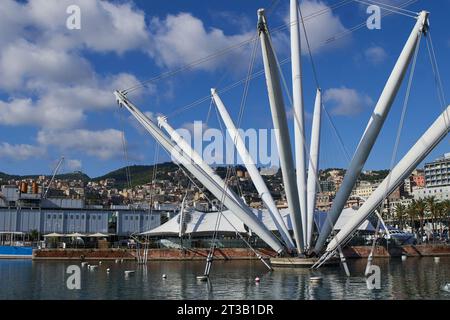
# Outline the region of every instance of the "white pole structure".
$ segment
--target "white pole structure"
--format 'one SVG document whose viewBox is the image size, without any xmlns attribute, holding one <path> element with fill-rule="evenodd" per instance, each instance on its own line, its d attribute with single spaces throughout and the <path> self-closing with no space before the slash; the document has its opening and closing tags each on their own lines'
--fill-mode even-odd
<svg viewBox="0 0 450 320">
<path fill-rule="evenodd" d="M 297 187 L 302 221 L 304 242 L 307 246 L 307 227 L 308 223 L 307 206 L 307 195 L 306 197 L 307 187 L 305 149 L 306 143 L 305 139 L 304 120 L 304 104 L 302 78 L 301 50 L 300 26 L 299 21 L 297 0 L 290 0 L 290 28 L 291 50 L 292 81 L 293 89 L 294 132 Z"/>
<path fill-rule="evenodd" d="M 419 15 L 416 23 L 398 59 L 378 101 L 373 113 L 370 119 L 347 171 L 342 184 L 337 193 L 327 217 L 327 221 L 323 226 L 314 250 L 316 254 L 319 254 L 329 235 L 331 234 L 333 227 L 341 213 L 361 172 L 380 131 L 395 98 L 408 67 L 421 35 L 425 32 L 428 25 L 428 12 L 422 11 Z"/>
<path fill-rule="evenodd" d="M 57 174 L 65 159 L 64 157 L 60 157 L 62 158 L 59 160 L 57 165 L 54 171 L 53 172 L 52 177 L 47 187 L 43 196 L 44 199 L 47 198 L 48 193 L 51 186 Z"/>
<path fill-rule="evenodd" d="M 318 173 L 320 145 L 321 117 L 322 99 L 321 94 L 321 90 L 317 88 L 315 103 L 312 128 L 309 160 L 309 164 L 307 182 L 307 242 L 306 244 L 307 248 L 311 248 L 314 220 L 314 212 L 316 201 L 316 194 L 318 187 Z"/>
<path fill-rule="evenodd" d="M 428 129 L 418 140 L 415 144 L 393 169 L 390 173 L 371 195 L 355 214 L 332 240 L 325 251 L 329 252 L 333 252 L 337 247 L 348 239 L 351 235 L 368 217 L 372 213 L 373 213 L 386 197 L 400 185 L 404 179 L 408 177 L 412 172 L 447 134 L 450 128 L 450 104 L 446 109 Z"/>
<path fill-rule="evenodd" d="M 166 117 L 160 117 L 157 117 L 158 125 L 164 129 L 183 152 L 190 160 L 197 165 L 209 176 L 226 191 L 231 198 L 242 206 L 247 207 L 241 198 L 237 195 L 229 188 L 227 186 L 225 182 L 203 159 L 201 155 L 191 147 L 191 145 L 177 132 L 172 128 L 168 122 Z"/>
<path fill-rule="evenodd" d="M 287 247 L 291 250 L 295 248 L 294 244 L 287 228 L 271 194 L 259 172 L 253 159 L 246 147 L 242 137 L 238 131 L 225 106 L 215 89 L 211 89 L 211 93 L 220 115 L 236 148 L 248 171 L 253 183 L 266 207 L 267 207 L 272 219 L 281 235 Z"/>
<path fill-rule="evenodd" d="M 280 77 L 274 51 L 272 45 L 264 13 L 264 9 L 258 9 L 258 26 L 261 43 L 267 88 L 278 150 L 279 154 L 284 186 L 292 223 L 298 254 L 302 255 L 304 251 L 303 231 L 298 194 L 298 190 L 295 178 L 295 170 L 293 160 L 285 108 L 280 83 Z"/>
<path fill-rule="evenodd" d="M 265 242 L 277 253 L 283 253 L 284 249 L 280 242 L 276 238 L 264 225 L 248 207 L 244 208 L 226 193 L 219 183 L 218 184 L 206 173 L 198 166 L 189 159 L 177 145 L 151 120 L 146 116 L 119 91 L 115 91 L 114 93 L 119 104 L 125 107 L 137 120 L 160 144 L 163 148 L 171 154 L 173 160 L 181 164 L 202 183 L 203 186 L 207 189 L 218 199 L 223 199 L 223 204 L 246 225 Z"/>
</svg>

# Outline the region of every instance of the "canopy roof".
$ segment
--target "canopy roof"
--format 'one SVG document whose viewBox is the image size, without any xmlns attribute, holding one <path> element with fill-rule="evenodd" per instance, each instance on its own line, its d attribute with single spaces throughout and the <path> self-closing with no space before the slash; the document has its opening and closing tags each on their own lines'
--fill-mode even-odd
<svg viewBox="0 0 450 320">
<path fill-rule="evenodd" d="M 86 236 L 90 237 L 95 237 L 99 238 L 103 237 L 107 237 L 110 235 L 106 234 L 100 233 L 97 233 L 88 235 Z"/>
<path fill-rule="evenodd" d="M 51 233 L 43 236 L 46 237 L 62 237 L 66 236 L 63 234 L 55 233 Z"/>
<path fill-rule="evenodd" d="M 197 211 L 191 211 L 185 214 L 185 226 L 183 234 L 193 234 L 197 235 L 206 234 L 210 234 L 214 232 L 219 213 L 215 212 L 206 213 Z M 230 211 L 228 210 L 222 213 L 222 217 L 218 228 L 217 229 L 219 233 L 247 233 L 243 223 Z M 180 231 L 180 213 L 164 224 L 156 228 L 140 234 L 150 236 L 178 236 Z M 258 219 L 271 231 L 277 231 L 275 224 L 267 210 L 253 210 Z M 336 225 L 335 229 L 339 230 L 348 220 L 357 211 L 351 208 L 346 208 L 343 212 Z M 288 209 L 281 209 L 280 213 L 289 230 L 293 230 Z M 327 213 L 323 212 L 315 212 L 315 220 L 316 226 L 321 227 L 325 221 Z M 370 222 L 366 220 L 358 230 L 374 231 L 374 228 Z"/>
</svg>

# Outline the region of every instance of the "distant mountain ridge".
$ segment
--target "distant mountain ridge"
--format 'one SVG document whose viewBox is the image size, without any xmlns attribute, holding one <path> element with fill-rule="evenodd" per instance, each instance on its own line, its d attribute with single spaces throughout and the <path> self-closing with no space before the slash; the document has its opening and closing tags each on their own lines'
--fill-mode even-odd
<svg viewBox="0 0 450 320">
<path fill-rule="evenodd" d="M 146 184 L 152 181 L 154 169 L 156 168 L 158 174 L 158 178 L 162 178 L 167 176 L 169 172 L 177 171 L 178 167 L 176 164 L 169 162 L 155 165 L 135 165 L 118 169 L 99 177 L 93 178 L 82 172 L 78 171 L 72 173 L 58 174 L 55 178 L 59 180 L 80 180 L 86 182 L 92 181 L 97 182 L 107 179 L 115 179 L 115 187 L 124 187 L 128 185 L 127 168 L 129 168 L 131 179 L 131 183 L 133 186 Z M 11 175 L 0 171 L 0 180 L 7 181 L 7 180 L 36 179 L 41 175 Z M 43 175 L 47 177 L 51 177 L 51 175 Z"/>
</svg>

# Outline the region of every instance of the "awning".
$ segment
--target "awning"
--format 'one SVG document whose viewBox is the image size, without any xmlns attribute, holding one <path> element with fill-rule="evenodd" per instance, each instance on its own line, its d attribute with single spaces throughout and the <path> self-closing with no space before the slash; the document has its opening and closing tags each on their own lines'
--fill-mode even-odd
<svg viewBox="0 0 450 320">
<path fill-rule="evenodd" d="M 62 234 L 56 233 L 51 233 L 43 236 L 45 237 L 43 238 L 50 237 L 55 237 L 55 238 L 59 237 L 63 237 L 66 235 Z"/>
<path fill-rule="evenodd" d="M 69 237 L 87 237 L 87 235 L 78 233 L 73 233 L 71 234 L 67 234 L 64 236 Z"/>
<path fill-rule="evenodd" d="M 87 235 L 89 237 L 99 238 L 108 237 L 109 235 L 101 233 L 97 233 L 93 234 Z"/>
</svg>

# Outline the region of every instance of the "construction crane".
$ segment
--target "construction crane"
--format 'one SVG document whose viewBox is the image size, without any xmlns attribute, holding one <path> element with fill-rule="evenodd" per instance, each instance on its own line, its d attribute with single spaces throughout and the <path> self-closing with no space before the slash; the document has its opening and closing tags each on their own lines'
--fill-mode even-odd
<svg viewBox="0 0 450 320">
<path fill-rule="evenodd" d="M 45 190 L 43 197 L 45 199 L 47 198 L 48 192 L 55 178 L 55 177 L 60 169 L 64 161 L 64 156 L 62 156 L 54 170 L 52 174 L 52 177 L 50 181 Z"/>
</svg>

